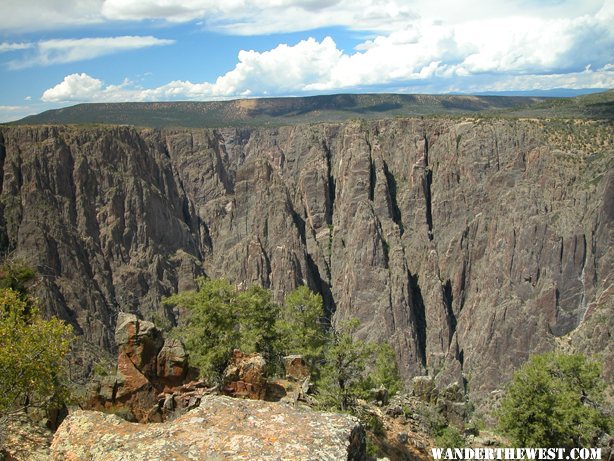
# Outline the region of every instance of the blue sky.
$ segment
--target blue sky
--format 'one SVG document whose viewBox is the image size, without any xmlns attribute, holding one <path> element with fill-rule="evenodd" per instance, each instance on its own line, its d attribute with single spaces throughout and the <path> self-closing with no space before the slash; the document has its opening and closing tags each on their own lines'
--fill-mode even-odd
<svg viewBox="0 0 614 461">
<path fill-rule="evenodd" d="M 235 99 L 244 97 L 291 96 L 346 92 L 383 92 L 428 93 L 550 90 L 554 88 L 614 88 L 614 0 L 191 0 L 1 0 L 0 9 L 0 121 L 12 120 L 48 109 L 86 102 Z"/>
</svg>

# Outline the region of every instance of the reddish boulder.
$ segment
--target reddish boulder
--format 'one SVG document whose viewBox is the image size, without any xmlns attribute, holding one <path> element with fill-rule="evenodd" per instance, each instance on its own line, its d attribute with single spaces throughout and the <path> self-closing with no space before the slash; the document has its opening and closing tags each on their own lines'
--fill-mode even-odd
<svg viewBox="0 0 614 461">
<path fill-rule="evenodd" d="M 156 368 L 157 356 L 163 345 L 164 341 L 161 333 L 152 322 L 139 320 L 136 315 L 127 313 L 119 313 L 117 321 L 117 325 L 115 333 L 115 341 L 118 347 L 119 353 L 118 362 L 127 359 L 131 361 L 139 372 L 148 377 L 152 377 L 156 375 Z"/>
<path fill-rule="evenodd" d="M 310 377 L 310 369 L 304 359 L 302 355 L 290 355 L 283 358 L 286 379 L 302 382 L 306 379 Z"/>
<path fill-rule="evenodd" d="M 119 313 L 115 336 L 118 349 L 118 359 L 117 372 L 115 378 L 102 380 L 95 390 L 96 395 L 92 398 L 89 407 L 98 409 L 103 408 L 111 408 L 115 411 L 119 410 L 140 422 L 151 421 L 153 416 L 158 417 L 158 396 L 161 391 L 180 386 L 188 377 L 188 356 L 182 343 L 176 339 L 164 340 L 162 334 L 153 323 L 139 319 L 133 314 Z"/>
<path fill-rule="evenodd" d="M 170 385 L 178 385 L 182 383 L 186 377 L 188 369 L 188 355 L 183 344 L 179 339 L 170 338 L 165 340 L 164 344 L 157 356 L 157 375 L 158 379 Z"/>
<path fill-rule="evenodd" d="M 267 382 L 265 375 L 266 361 L 259 353 L 245 354 L 235 348 L 229 365 L 225 370 L 223 378 L 224 384 L 223 392 L 229 396 L 259 400 L 263 400 L 266 394 Z"/>
</svg>

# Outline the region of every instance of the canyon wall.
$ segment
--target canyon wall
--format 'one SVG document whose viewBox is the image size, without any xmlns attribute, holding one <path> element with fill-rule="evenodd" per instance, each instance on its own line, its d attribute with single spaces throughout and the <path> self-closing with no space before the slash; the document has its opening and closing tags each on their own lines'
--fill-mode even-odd
<svg viewBox="0 0 614 461">
<path fill-rule="evenodd" d="M 529 355 L 562 345 L 589 353 L 600 352 L 606 365 L 612 361 L 612 226 L 614 211 L 612 124 L 608 122 L 431 118 L 302 125 L 274 128 L 180 129 L 139 129 L 127 127 L 0 127 L 0 248 L 28 261 L 38 270 L 37 293 L 47 313 L 70 321 L 88 344 L 111 351 L 117 312 L 139 312 L 145 319 L 174 319 L 177 313 L 162 305 L 160 298 L 178 290 L 193 289 L 195 276 L 226 277 L 243 287 L 256 282 L 272 289 L 279 301 L 285 292 L 303 283 L 322 294 L 335 322 L 358 317 L 362 338 L 389 342 L 395 349 L 404 378 L 430 373 L 441 385 L 465 380 L 472 400 L 481 401 L 502 385 Z"/>
</svg>

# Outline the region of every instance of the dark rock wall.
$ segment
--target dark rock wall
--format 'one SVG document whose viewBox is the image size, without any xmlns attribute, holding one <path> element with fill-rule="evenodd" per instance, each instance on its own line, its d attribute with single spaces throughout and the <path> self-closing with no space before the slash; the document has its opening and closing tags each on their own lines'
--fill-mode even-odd
<svg viewBox="0 0 614 461">
<path fill-rule="evenodd" d="M 357 316 L 363 338 L 390 341 L 397 353 L 404 377 L 432 373 L 440 385 L 468 379 L 472 397 L 479 399 L 502 384 L 530 353 L 550 349 L 581 325 L 601 324 L 587 321 L 593 311 L 611 310 L 612 303 L 602 297 L 612 282 L 612 226 L 614 183 L 612 164 L 612 125 L 595 122 L 557 122 L 498 120 L 401 119 L 295 126 L 271 129 L 161 130 L 118 128 L 24 127 L 0 129 L 2 246 L 36 265 L 40 274 L 38 292 L 49 313 L 71 321 L 89 341 L 110 350 L 117 311 L 140 312 L 145 318 L 170 317 L 159 298 L 181 289 L 192 289 L 195 275 L 225 276 L 240 284 L 259 283 L 272 289 L 279 300 L 284 292 L 304 283 L 321 293 L 336 322 Z M 588 350 L 591 341 L 573 341 Z M 600 309 L 589 309 L 598 298 Z"/>
</svg>

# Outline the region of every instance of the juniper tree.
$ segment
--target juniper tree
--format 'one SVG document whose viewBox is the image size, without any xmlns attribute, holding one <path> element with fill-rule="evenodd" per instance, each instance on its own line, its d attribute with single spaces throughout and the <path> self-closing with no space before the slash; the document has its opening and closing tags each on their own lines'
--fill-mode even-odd
<svg viewBox="0 0 614 461">
<path fill-rule="evenodd" d="M 611 418 L 606 417 L 601 410 L 602 394 L 605 385 L 601 375 L 601 367 L 599 363 L 579 354 L 546 353 L 534 356 L 515 373 L 508 387 L 499 412 L 499 428 L 517 446 L 554 447 L 575 447 L 591 445 L 594 439 L 603 431 L 608 431 L 612 426 Z"/>
<path fill-rule="evenodd" d="M 22 294 L 10 288 L 0 289 L 0 417 L 33 407 L 49 408 L 62 405 L 68 394 L 68 390 L 63 359 L 68 352 L 73 335 L 72 328 L 57 318 L 45 320 L 35 302 L 24 300 Z"/>
</svg>

